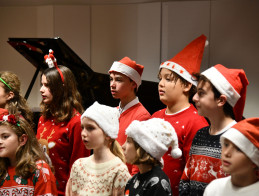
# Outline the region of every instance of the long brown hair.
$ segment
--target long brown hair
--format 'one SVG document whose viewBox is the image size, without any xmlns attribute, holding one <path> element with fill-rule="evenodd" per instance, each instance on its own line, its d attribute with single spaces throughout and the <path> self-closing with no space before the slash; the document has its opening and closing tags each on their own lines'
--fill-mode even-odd
<svg viewBox="0 0 259 196">
<path fill-rule="evenodd" d="M 3 86 L 6 94 L 7 93 L 12 92 L 14 93 L 14 97 L 8 101 L 8 105 L 7 110 L 8 108 L 9 113 L 15 114 L 19 112 L 29 123 L 32 127 L 33 129 L 34 125 L 33 118 L 33 114 L 28 105 L 25 99 L 21 94 L 20 89 L 21 84 L 19 79 L 17 75 L 9 71 L 3 71 L 5 72 L 0 72 L 0 76 L 11 88 L 11 89 L 6 85 L 3 83 L 4 84 Z M 0 81 L 1 83 L 3 82 L 1 81 Z"/>
<path fill-rule="evenodd" d="M 53 97 L 51 104 L 46 104 L 42 101 L 40 105 L 43 117 L 47 119 L 54 117 L 56 122 L 66 122 L 70 120 L 75 114 L 75 110 L 82 114 L 83 108 L 81 103 L 82 99 L 80 94 L 77 89 L 76 81 L 74 76 L 70 69 L 64 66 L 60 65 L 59 67 L 64 77 L 64 84 L 62 81 L 59 73 L 55 67 L 47 69 L 41 74 L 46 76 L 47 83 L 50 91 Z"/>
<path fill-rule="evenodd" d="M 33 130 L 29 124 L 25 119 L 21 117 L 16 117 L 19 118 L 19 126 L 16 124 L 12 124 L 6 121 L 0 121 L 0 126 L 7 126 L 11 128 L 19 138 L 24 134 L 26 134 L 28 138 L 26 144 L 23 144 L 25 145 L 19 147 L 16 152 L 16 167 L 15 169 L 16 175 L 20 176 L 25 179 L 27 179 L 32 176 L 33 172 L 37 169 L 36 165 L 36 161 L 41 160 L 45 161 L 47 164 L 48 162 L 36 138 Z M 6 175 L 8 166 L 10 166 L 10 162 L 8 158 L 0 158 L 0 180 L 4 179 Z"/>
</svg>

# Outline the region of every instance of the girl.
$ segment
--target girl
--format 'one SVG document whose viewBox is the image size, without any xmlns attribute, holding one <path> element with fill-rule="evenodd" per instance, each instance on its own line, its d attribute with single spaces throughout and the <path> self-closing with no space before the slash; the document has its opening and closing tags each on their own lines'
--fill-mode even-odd
<svg viewBox="0 0 259 196">
<path fill-rule="evenodd" d="M 33 131 L 28 123 L 24 118 L 19 118 L 14 115 L 1 115 L 6 112 L 1 109 L 0 122 L 0 195 L 57 195 L 56 182 L 55 178 L 49 166 L 45 161 L 45 157 L 36 139 Z"/>
<path fill-rule="evenodd" d="M 103 105 L 96 102 L 86 110 L 81 117 L 82 134 L 82 139 L 87 149 L 93 149 L 93 155 L 87 158 L 82 158 L 76 161 L 73 166 L 71 171 L 70 178 L 67 185 L 66 191 L 66 195 L 86 195 L 90 196 L 107 195 L 111 195 L 115 196 L 124 194 L 124 189 L 127 181 L 130 177 L 127 167 L 124 162 L 124 158 L 122 150 L 119 144 L 115 139 L 117 138 L 119 129 L 119 114 L 118 109 Z"/>
<path fill-rule="evenodd" d="M 165 195 L 172 195 L 170 183 L 169 179 L 161 168 L 162 164 L 162 157 L 167 150 L 171 146 L 172 147 L 171 156 L 175 158 L 179 158 L 182 154 L 180 149 L 178 147 L 178 139 L 174 129 L 169 122 L 163 120 L 159 118 L 154 118 L 149 120 L 140 122 L 136 120 L 132 122 L 126 130 L 127 138 L 126 142 L 122 147 L 124 151 L 124 154 L 127 162 L 131 164 L 137 165 L 139 169 L 139 173 L 133 176 L 128 182 L 125 189 L 125 195 L 136 195 L 140 196 L 149 195 L 155 196 L 154 195 L 160 196 Z"/>
<path fill-rule="evenodd" d="M 41 83 L 42 85 L 40 90 L 42 97 L 41 107 L 42 115 L 39 120 L 37 134 L 37 138 L 44 149 L 45 153 L 49 155 L 50 160 L 55 169 L 55 173 L 58 183 L 58 195 L 64 195 L 66 185 L 72 165 L 76 159 L 90 155 L 90 151 L 85 149 L 81 139 L 81 126 L 80 119 L 83 109 L 81 103 L 81 97 L 76 87 L 76 82 L 73 74 L 70 69 L 64 66 L 58 66 L 58 70 L 56 67 L 49 68 L 44 71 L 41 78 Z"/>
<path fill-rule="evenodd" d="M 33 128 L 34 127 L 33 118 L 33 114 L 30 110 L 27 104 L 25 99 L 21 96 L 20 91 L 20 81 L 17 75 L 13 73 L 8 71 L 3 71 L 5 72 L 0 72 L 0 108 L 4 108 L 9 110 L 10 113 L 15 114 L 19 112 L 29 123 L 32 127 Z"/>
<path fill-rule="evenodd" d="M 222 144 L 222 152 L 221 156 L 222 164 L 223 171 L 231 175 L 224 178 L 217 179 L 211 182 L 206 188 L 204 194 L 206 196 L 244 196 L 253 196 L 258 195 L 259 187 L 258 169 L 259 165 L 259 118 L 250 118 L 240 121 L 222 135 L 220 139 Z"/>
</svg>

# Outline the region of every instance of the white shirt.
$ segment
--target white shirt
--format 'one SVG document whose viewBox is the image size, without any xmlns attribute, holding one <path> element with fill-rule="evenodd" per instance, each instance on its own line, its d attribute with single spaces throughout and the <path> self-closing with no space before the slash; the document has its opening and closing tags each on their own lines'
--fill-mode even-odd
<svg viewBox="0 0 259 196">
<path fill-rule="evenodd" d="M 123 109 L 121 106 L 121 101 L 119 104 L 119 113 L 121 114 L 128 109 L 133 106 L 139 103 L 139 100 L 137 96 L 135 99 L 134 99 L 126 105 L 125 106 Z"/>
<path fill-rule="evenodd" d="M 228 176 L 228 177 L 217 179 L 211 182 L 206 188 L 203 196 L 258 196 L 259 194 L 259 181 L 258 181 L 255 183 L 248 186 L 242 187 L 237 187 L 232 184 L 231 180 L 231 176 Z"/>
</svg>

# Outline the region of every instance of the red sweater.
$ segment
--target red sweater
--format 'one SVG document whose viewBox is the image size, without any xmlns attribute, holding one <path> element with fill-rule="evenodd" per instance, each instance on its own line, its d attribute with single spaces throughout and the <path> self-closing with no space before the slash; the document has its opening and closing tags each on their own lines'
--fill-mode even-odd
<svg viewBox="0 0 259 196">
<path fill-rule="evenodd" d="M 4 180 L 0 182 L 0 195 L 26 195 L 31 196 L 48 195 L 57 196 L 56 180 L 47 163 L 46 163 L 42 161 L 37 161 L 37 169 L 30 178 L 26 179 L 21 178 L 21 177 L 16 175 L 15 171 L 15 167 L 9 167 L 7 171 L 7 174 Z"/>
<path fill-rule="evenodd" d="M 75 160 L 82 157 L 86 157 L 90 155 L 90 151 L 86 149 L 82 141 L 81 136 L 81 123 L 80 119 L 81 115 L 78 113 L 68 122 L 54 123 L 54 119 L 45 119 L 41 116 L 39 120 L 37 134 L 37 138 L 42 146 L 49 156 L 54 167 L 55 171 L 55 175 L 57 179 L 58 183 L 57 188 L 58 186 L 58 194 L 64 195 L 65 191 L 65 187 L 70 173 L 71 168 Z"/>
<path fill-rule="evenodd" d="M 175 130 L 177 134 L 178 138 L 179 147 L 182 151 L 183 155 L 180 159 L 174 159 L 170 156 L 171 148 L 168 151 L 163 157 L 164 162 L 164 166 L 163 171 L 166 173 L 170 180 L 173 194 L 175 196 L 179 195 L 178 187 L 184 168 L 189 156 L 189 151 L 194 137 L 197 131 L 203 127 L 208 126 L 208 124 L 204 117 L 199 116 L 195 107 L 192 104 L 190 107 L 178 113 L 174 114 L 166 114 L 166 108 L 161 110 L 154 113 L 151 118 L 161 118 L 171 123 Z"/>
</svg>

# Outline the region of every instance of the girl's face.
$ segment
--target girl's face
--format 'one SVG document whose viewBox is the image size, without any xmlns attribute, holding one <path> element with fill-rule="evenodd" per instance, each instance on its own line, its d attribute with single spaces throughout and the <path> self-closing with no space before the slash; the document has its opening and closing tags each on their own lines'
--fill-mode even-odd
<svg viewBox="0 0 259 196">
<path fill-rule="evenodd" d="M 136 160 L 137 154 L 133 139 L 129 137 L 127 137 L 126 141 L 123 145 L 122 147 L 125 158 L 127 163 L 131 164 Z"/>
<path fill-rule="evenodd" d="M 0 127 L 0 157 L 3 158 L 8 158 L 10 161 L 12 166 L 13 165 L 14 165 L 16 161 L 15 157 L 16 153 L 17 150 L 20 145 L 20 143 L 18 137 L 14 131 L 8 126 L 3 125 L 1 126 Z"/>
<path fill-rule="evenodd" d="M 234 175 L 244 175 L 253 173 L 256 166 L 255 165 L 238 147 L 229 140 L 228 139 L 224 139 L 222 146 L 222 153 L 221 157 L 222 161 L 223 171 L 229 174 Z"/>
<path fill-rule="evenodd" d="M 118 99 L 123 99 L 128 97 L 130 93 L 134 92 L 134 90 L 136 87 L 136 83 L 130 80 L 131 79 L 123 74 L 115 72 L 111 72 L 113 73 L 110 73 L 110 87 L 111 93 L 113 97 L 113 98 Z"/>
<path fill-rule="evenodd" d="M 11 93 L 6 93 L 4 87 L 5 83 L 4 85 L 1 81 L 0 84 L 0 108 L 8 109 L 7 108 L 8 104 L 8 100 L 10 100 L 12 98 L 10 94 Z"/>
<path fill-rule="evenodd" d="M 51 104 L 52 100 L 53 100 L 53 96 L 51 92 L 50 91 L 47 80 L 45 75 L 43 73 L 41 80 L 41 85 L 42 85 L 40 89 L 40 92 L 42 96 L 43 102 L 46 104 Z"/>
<path fill-rule="evenodd" d="M 184 90 L 184 86 L 181 83 L 179 79 L 176 81 L 174 81 L 174 76 L 171 70 L 164 68 L 162 68 L 160 72 L 158 77 L 159 81 L 158 88 L 160 101 L 167 106 L 174 105 L 179 102 L 178 101 L 183 95 Z"/>
<path fill-rule="evenodd" d="M 199 115 L 209 118 L 214 115 L 214 112 L 217 107 L 218 109 L 217 103 L 217 99 L 215 99 L 213 91 L 211 86 L 210 83 L 207 82 L 203 83 L 202 82 L 198 84 L 197 89 L 197 93 L 193 96 L 193 100 L 197 109 Z"/>
<path fill-rule="evenodd" d="M 84 117 L 81 122 L 82 131 L 81 133 L 82 139 L 84 144 L 87 149 L 99 149 L 105 146 L 105 141 L 107 136 L 106 136 L 101 128 L 92 120 L 88 118 Z"/>
</svg>

